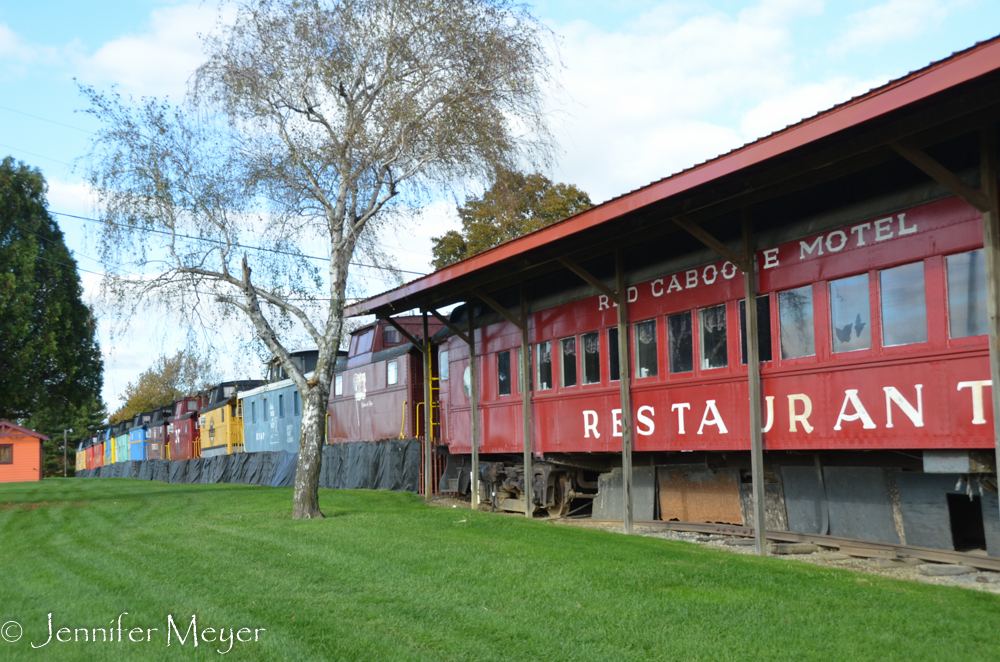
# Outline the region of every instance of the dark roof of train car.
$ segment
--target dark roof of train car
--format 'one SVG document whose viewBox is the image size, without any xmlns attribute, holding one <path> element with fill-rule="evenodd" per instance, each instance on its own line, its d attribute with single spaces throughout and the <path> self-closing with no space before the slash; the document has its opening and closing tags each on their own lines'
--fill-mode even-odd
<svg viewBox="0 0 1000 662">
<path fill-rule="evenodd" d="M 448 305 L 468 299 L 469 288 L 478 287 L 490 293 L 552 270 L 557 259 L 571 253 L 587 259 L 643 243 L 654 226 L 661 235 L 678 229 L 663 229 L 677 214 L 704 211 L 723 213 L 737 201 L 747 201 L 752 195 L 810 173 L 796 168 L 811 158 L 811 172 L 836 172 L 835 166 L 887 147 L 889 140 L 912 136 L 934 125 L 934 111 L 953 111 L 953 116 L 976 111 L 1000 100 L 1000 36 L 973 46 L 725 154 L 605 202 L 559 222 L 493 248 L 404 285 L 352 305 L 345 310 L 346 317 L 373 314 L 383 317 L 414 308 Z M 983 102 L 980 108 L 959 107 L 967 97 Z M 907 134 L 905 121 L 918 113 L 923 125 L 914 124 Z M 819 161 L 828 155 L 840 154 L 839 160 Z M 902 134 L 888 137 L 887 127 Z"/>
</svg>

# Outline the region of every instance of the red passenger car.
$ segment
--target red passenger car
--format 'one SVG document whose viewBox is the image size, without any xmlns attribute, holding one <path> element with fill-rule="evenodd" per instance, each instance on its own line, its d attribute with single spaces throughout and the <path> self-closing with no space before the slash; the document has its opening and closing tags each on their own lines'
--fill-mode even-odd
<svg viewBox="0 0 1000 662">
<path fill-rule="evenodd" d="M 176 461 L 199 457 L 200 433 L 198 423 L 198 411 L 202 405 L 200 395 L 175 401 L 173 408 L 173 416 L 169 419 L 166 430 L 167 438 L 167 459 Z"/>
</svg>

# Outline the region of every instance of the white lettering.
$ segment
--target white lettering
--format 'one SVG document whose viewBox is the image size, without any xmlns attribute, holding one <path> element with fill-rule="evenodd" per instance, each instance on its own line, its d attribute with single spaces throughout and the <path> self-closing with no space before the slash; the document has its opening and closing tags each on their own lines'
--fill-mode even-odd
<svg viewBox="0 0 1000 662">
<path fill-rule="evenodd" d="M 611 413 L 612 415 L 612 437 L 622 437 L 622 416 L 621 418 L 622 410 L 620 409 L 612 409 Z"/>
<path fill-rule="evenodd" d="M 684 410 L 690 410 L 691 406 L 690 403 L 676 403 L 672 405 L 671 409 L 678 412 L 678 434 L 686 434 L 685 429 L 685 425 Z"/>
<path fill-rule="evenodd" d="M 198 635 L 196 625 L 196 615 L 192 615 L 191 624 L 182 638 L 171 615 L 168 614 L 168 626 L 167 630 L 168 638 L 168 647 L 171 642 L 171 628 L 177 637 L 181 645 L 185 644 L 187 638 L 193 631 L 194 635 L 194 646 L 197 647 L 198 643 Z"/>
<path fill-rule="evenodd" d="M 860 247 L 866 245 L 864 238 L 864 230 L 871 228 L 871 223 L 864 223 L 852 227 L 850 231 L 857 236 L 857 246 Z"/>
<path fill-rule="evenodd" d="M 591 430 L 594 434 L 594 438 L 600 438 L 600 434 L 597 429 L 598 423 L 598 415 L 596 411 L 589 410 L 583 412 L 584 422 L 585 438 L 590 438 Z"/>
<path fill-rule="evenodd" d="M 763 269 L 767 269 L 779 266 L 778 254 L 780 250 L 777 248 L 763 250 L 764 260 Z"/>
<path fill-rule="evenodd" d="M 917 226 L 915 225 L 906 228 L 905 221 L 905 213 L 898 215 L 899 223 L 899 228 L 898 235 L 901 236 L 912 234 L 917 232 Z"/>
<path fill-rule="evenodd" d="M 718 276 L 718 269 L 713 265 L 708 265 L 703 269 L 702 277 L 704 284 L 709 285 L 713 284 L 716 280 Z M 709 270 L 711 270 L 711 277 L 709 277 Z"/>
<path fill-rule="evenodd" d="M 886 397 L 886 411 L 887 419 L 886 428 L 893 428 L 891 403 L 895 402 L 916 427 L 923 427 L 924 423 L 922 411 L 922 384 L 916 384 L 915 387 L 917 399 L 917 407 L 915 408 L 903 397 L 895 387 L 883 387 Z"/>
<path fill-rule="evenodd" d="M 674 291 L 680 291 L 683 289 L 679 282 L 677 275 L 671 276 L 671 280 L 666 293 L 670 293 Z"/>
<path fill-rule="evenodd" d="M 698 282 L 698 274 L 697 270 L 690 270 L 685 273 L 686 279 L 685 289 L 690 289 L 696 287 Z"/>
<path fill-rule="evenodd" d="M 628 291 L 628 302 L 633 303 L 637 301 L 638 297 L 638 287 L 629 287 L 627 291 Z"/>
<path fill-rule="evenodd" d="M 843 231 L 837 230 L 829 234 L 826 239 L 826 247 L 829 252 L 838 252 L 843 249 L 847 242 L 847 236 Z M 835 248 L 832 241 L 834 237 L 839 235 L 840 243 Z"/>
<path fill-rule="evenodd" d="M 647 406 L 641 406 L 637 412 L 637 433 L 644 436 L 649 436 L 653 434 L 655 430 L 655 423 L 651 416 L 655 416 L 655 411 L 653 407 Z M 643 414 L 648 411 L 649 415 L 648 417 Z M 645 430 L 642 428 L 643 424 L 647 426 Z"/>
<path fill-rule="evenodd" d="M 766 423 L 762 430 L 765 433 L 771 430 L 774 420 L 774 396 L 765 396 L 766 406 Z"/>
<path fill-rule="evenodd" d="M 857 394 L 858 389 L 847 389 L 845 392 L 845 398 L 833 430 L 840 431 L 842 428 L 840 423 L 860 420 L 863 422 L 863 429 L 874 429 L 877 427 L 867 412 L 863 404 Z M 851 414 L 846 414 L 846 409 L 849 403 L 853 406 L 855 413 Z"/>
<path fill-rule="evenodd" d="M 972 393 L 973 415 L 972 425 L 982 425 L 986 424 L 986 420 L 984 416 L 983 399 L 983 387 L 988 386 L 992 386 L 991 380 L 982 380 L 978 381 L 973 381 L 959 382 L 957 390 L 960 391 L 966 388 L 970 388 Z"/>
<path fill-rule="evenodd" d="M 811 433 L 814 428 L 809 422 L 808 419 L 812 412 L 812 406 L 810 398 L 805 394 L 791 394 L 787 396 L 788 400 L 789 420 L 789 432 L 798 432 L 797 424 L 801 423 L 803 428 L 807 433 Z M 803 402 L 803 413 L 796 412 L 795 402 Z"/>
<path fill-rule="evenodd" d="M 736 266 L 728 262 L 723 264 L 721 271 L 723 277 L 728 280 L 732 279 L 739 271 Z"/>
<path fill-rule="evenodd" d="M 818 256 L 823 255 L 823 238 L 821 236 L 816 238 L 812 245 L 807 245 L 806 241 L 800 241 L 800 260 L 805 259 L 807 254 L 811 255 L 815 250 Z"/>
<path fill-rule="evenodd" d="M 651 282 L 651 292 L 653 297 L 659 297 L 663 295 L 663 279 L 657 279 Z M 659 291 L 657 291 L 657 284 L 659 284 Z"/>
<path fill-rule="evenodd" d="M 599 295 L 599 311 L 610 308 L 609 304 L 609 300 L 607 296 L 602 294 L 603 295 Z"/>
<path fill-rule="evenodd" d="M 707 400 L 706 406 L 697 435 L 703 434 L 703 430 L 706 425 L 712 425 L 718 427 L 720 434 L 727 434 L 728 431 L 716 406 L 716 400 Z M 712 419 L 708 418 L 710 411 L 712 414 Z"/>
<path fill-rule="evenodd" d="M 875 230 L 875 242 L 884 241 L 893 238 L 893 234 L 891 227 L 892 217 L 881 219 L 874 222 Z"/>
</svg>

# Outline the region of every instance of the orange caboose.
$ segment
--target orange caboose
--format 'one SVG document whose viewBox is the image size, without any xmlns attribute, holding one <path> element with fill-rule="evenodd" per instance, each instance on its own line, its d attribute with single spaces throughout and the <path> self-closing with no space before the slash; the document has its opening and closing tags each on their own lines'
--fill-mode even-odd
<svg viewBox="0 0 1000 662">
<path fill-rule="evenodd" d="M 18 482 L 42 480 L 43 476 L 43 441 L 49 440 L 46 436 L 4 420 L 0 422 L 0 483 L 7 482 Z"/>
</svg>

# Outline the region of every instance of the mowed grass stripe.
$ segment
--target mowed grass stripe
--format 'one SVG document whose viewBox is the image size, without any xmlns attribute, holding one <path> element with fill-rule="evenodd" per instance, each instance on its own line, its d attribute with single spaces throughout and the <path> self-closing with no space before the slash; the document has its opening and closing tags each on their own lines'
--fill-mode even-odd
<svg viewBox="0 0 1000 662">
<path fill-rule="evenodd" d="M 15 645 L 0 641 L 1 659 L 213 659 L 218 644 L 166 648 L 164 628 L 170 612 L 184 630 L 195 612 L 200 627 L 267 628 L 258 644 L 238 644 L 229 655 L 241 659 L 483 660 L 674 659 L 982 659 L 999 653 L 1000 598 L 966 590 L 894 581 L 781 560 L 745 557 L 678 542 L 560 526 L 459 509 L 429 508 L 411 494 L 321 490 L 321 502 L 328 519 L 302 522 L 290 520 L 291 489 L 225 485 L 174 485 L 117 479 L 89 479 L 0 486 L 0 555 L 12 565 L 0 587 L 0 622 L 17 619 L 26 627 L 25 637 Z M 41 651 L 31 650 L 27 641 L 44 642 L 45 613 L 54 612 L 57 626 L 100 627 L 127 610 L 129 625 L 161 628 L 151 644 L 53 643 Z"/>
</svg>

